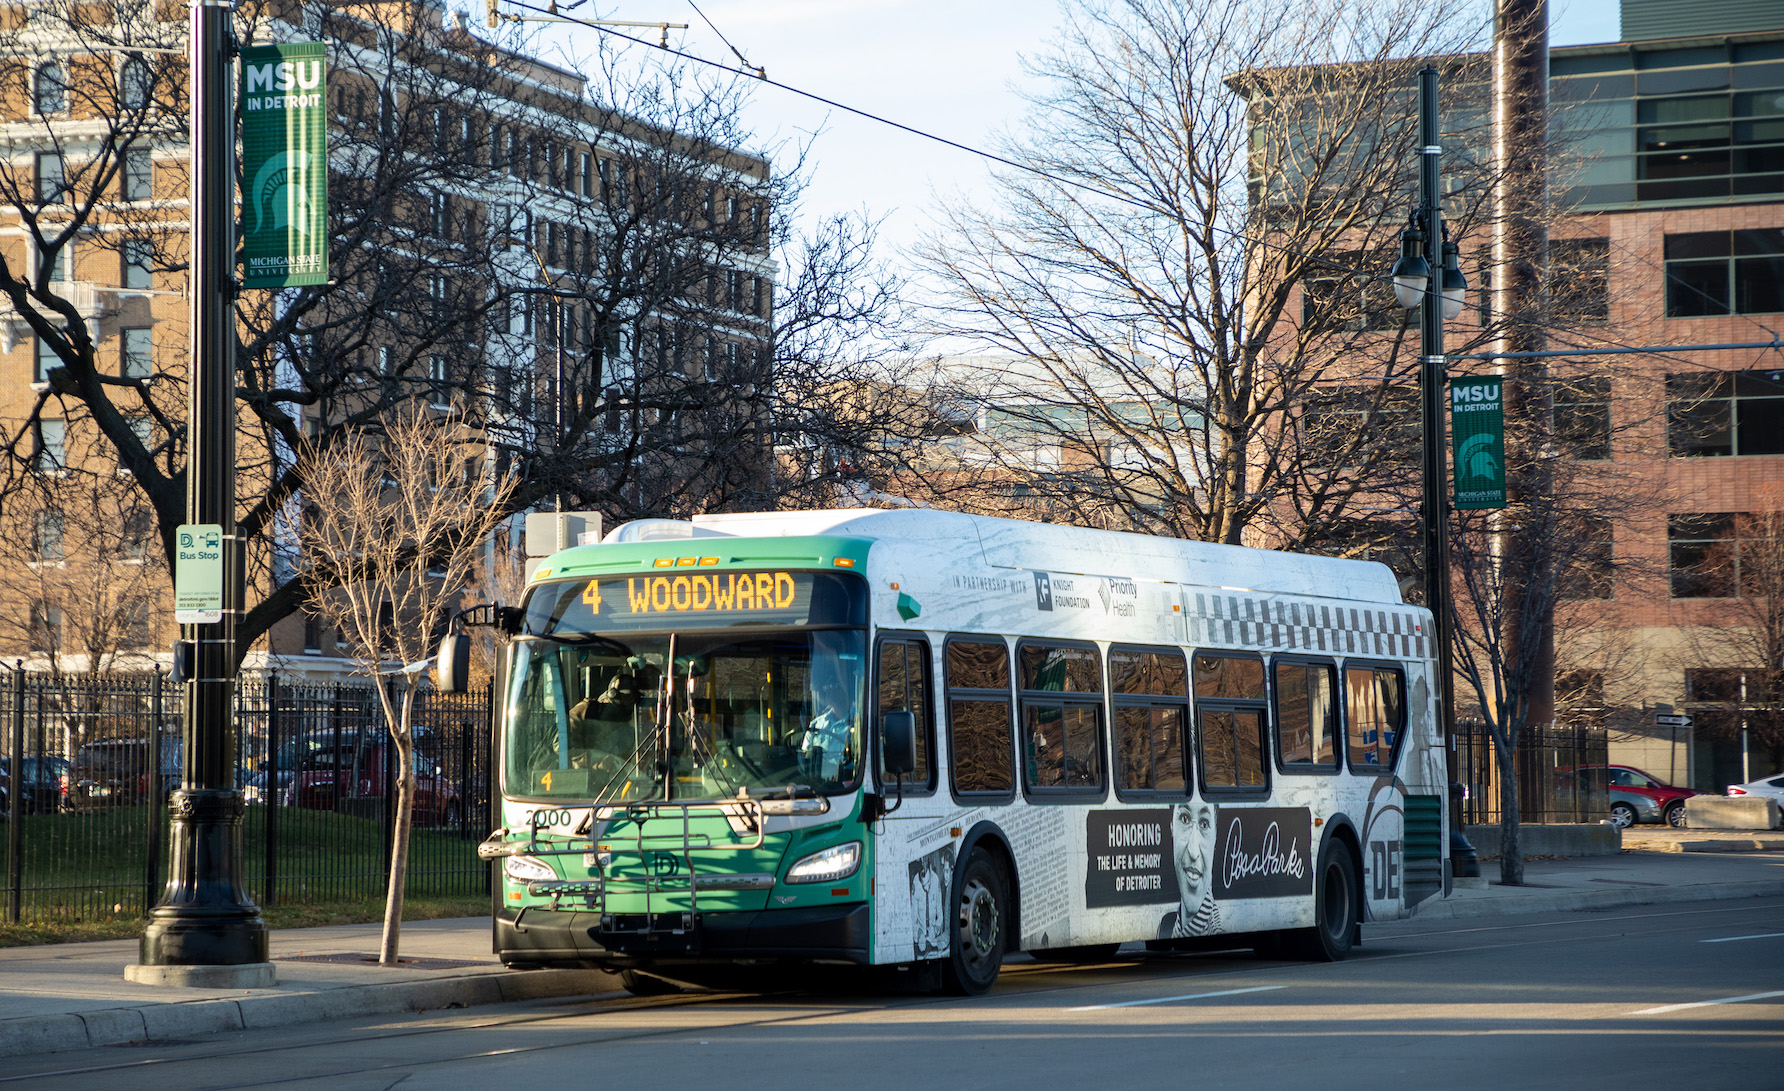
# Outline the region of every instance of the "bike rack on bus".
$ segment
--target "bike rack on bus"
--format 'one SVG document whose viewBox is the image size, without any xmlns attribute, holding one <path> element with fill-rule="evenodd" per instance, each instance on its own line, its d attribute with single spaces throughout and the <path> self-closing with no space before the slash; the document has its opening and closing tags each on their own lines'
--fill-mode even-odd
<svg viewBox="0 0 1784 1091">
<path fill-rule="evenodd" d="M 497 830 L 477 848 L 480 859 L 491 860 L 509 856 L 584 856 L 602 877 L 588 880 L 537 880 L 527 883 L 529 893 L 551 897 L 554 910 L 562 897 L 582 897 L 589 908 L 602 910 L 602 932 L 644 936 L 691 933 L 698 914 L 700 890 L 766 890 L 774 885 L 773 873 L 737 873 L 699 874 L 694 864 L 693 850 L 744 851 L 759 849 L 765 841 L 765 813 L 818 813 L 829 808 L 824 800 L 762 801 L 742 795 L 733 799 L 697 801 L 658 801 L 592 805 L 586 841 L 540 841 L 537 826 L 528 826 L 526 840 L 511 840 L 509 829 Z M 642 929 L 618 929 L 614 917 L 604 912 L 607 893 L 643 893 L 645 900 Z M 691 906 L 680 915 L 679 927 L 658 929 L 653 894 L 687 893 Z M 718 844 L 709 834 L 691 829 L 695 812 L 722 816 L 732 832 L 750 834 L 742 839 Z M 637 854 L 648 873 L 636 878 L 613 877 L 611 863 L 615 853 Z M 649 875 L 655 855 L 670 855 L 680 859 L 683 875 Z M 673 823 L 670 831 L 652 832 L 647 826 L 666 818 Z M 614 824 L 630 824 L 630 832 L 614 832 Z"/>
</svg>

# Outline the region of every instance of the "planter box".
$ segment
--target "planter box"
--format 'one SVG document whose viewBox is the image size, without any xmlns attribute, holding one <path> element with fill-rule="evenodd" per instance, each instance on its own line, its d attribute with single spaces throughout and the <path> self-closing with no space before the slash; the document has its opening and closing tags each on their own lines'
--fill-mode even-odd
<svg viewBox="0 0 1784 1091">
<path fill-rule="evenodd" d="M 1521 824 L 1519 830 L 1521 850 L 1525 857 L 1542 856 L 1576 857 L 1618 854 L 1621 850 L 1621 830 L 1607 822 L 1586 824 Z M 1499 856 L 1500 827 L 1496 825 L 1482 826 L 1465 826 L 1464 832 L 1481 860 L 1495 859 Z"/>
<path fill-rule="evenodd" d="M 1699 795 L 1685 800 L 1686 827 L 1694 829 L 1768 830 L 1781 828 L 1780 811 L 1777 801 L 1767 798 Z"/>
</svg>

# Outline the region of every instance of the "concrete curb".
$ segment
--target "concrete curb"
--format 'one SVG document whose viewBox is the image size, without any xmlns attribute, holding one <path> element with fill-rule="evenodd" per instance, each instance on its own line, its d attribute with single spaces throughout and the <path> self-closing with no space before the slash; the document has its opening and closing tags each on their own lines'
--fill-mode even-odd
<svg viewBox="0 0 1784 1091">
<path fill-rule="evenodd" d="M 614 992 L 614 976 L 600 970 L 539 970 L 490 972 L 364 986 L 334 986 L 299 992 L 267 991 L 243 996 L 143 1005 L 0 1020 L 0 1057 L 179 1039 L 225 1031 L 282 1026 L 356 1016 L 487 1005 L 537 999 Z"/>
<path fill-rule="evenodd" d="M 1640 905 L 1784 896 L 1784 878 L 1752 881 L 1586 890 L 1543 892 L 1522 892 L 1515 896 L 1476 898 L 1464 897 L 1433 901 L 1420 906 L 1413 919 L 1440 920 L 1604 909 Z"/>
<path fill-rule="evenodd" d="M 1635 838 L 1627 839 L 1624 847 L 1630 851 L 1679 853 L 1684 852 L 1743 852 L 1771 852 L 1784 851 L 1784 835 L 1773 835 L 1739 839 L 1727 837 L 1695 840 L 1663 840 Z"/>
</svg>

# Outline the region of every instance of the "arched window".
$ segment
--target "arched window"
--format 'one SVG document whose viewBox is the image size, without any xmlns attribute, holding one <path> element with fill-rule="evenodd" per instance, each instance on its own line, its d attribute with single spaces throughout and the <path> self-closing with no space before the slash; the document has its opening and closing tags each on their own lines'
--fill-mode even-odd
<svg viewBox="0 0 1784 1091">
<path fill-rule="evenodd" d="M 130 110 L 145 110 L 151 101 L 153 84 L 153 72 L 148 62 L 140 57 L 133 57 L 125 60 L 120 77 L 120 90 L 123 107 Z"/>
<path fill-rule="evenodd" d="M 34 99 L 36 113 L 43 115 L 59 113 L 67 110 L 67 85 L 62 67 L 57 62 L 48 62 L 37 69 Z"/>
</svg>

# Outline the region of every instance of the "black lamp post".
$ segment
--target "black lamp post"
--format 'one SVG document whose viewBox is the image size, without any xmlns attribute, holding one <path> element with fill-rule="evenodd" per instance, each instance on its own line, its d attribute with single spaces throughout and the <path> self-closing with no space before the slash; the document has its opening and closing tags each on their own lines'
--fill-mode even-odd
<svg viewBox="0 0 1784 1091">
<path fill-rule="evenodd" d="M 191 221 L 192 282 L 187 504 L 188 521 L 223 527 L 224 610 L 221 622 L 182 626 L 189 676 L 184 680 L 181 785 L 169 798 L 172 814 L 171 863 L 167 885 L 141 940 L 140 963 L 126 967 L 126 978 L 139 983 L 234 988 L 275 984 L 266 927 L 243 885 L 242 795 L 235 787 L 233 714 L 235 618 L 243 596 L 242 551 L 235 535 L 235 231 L 235 203 L 232 4 L 227 0 L 194 0 L 190 9 L 192 190 Z"/>
<path fill-rule="evenodd" d="M 1423 531 L 1426 603 L 1432 613 L 1437 657 L 1437 687 L 1450 786 L 1450 876 L 1479 877 L 1478 855 L 1462 832 L 1461 795 L 1455 745 L 1454 669 L 1449 577 L 1448 507 L 1446 497 L 1443 408 L 1445 376 L 1443 322 L 1461 312 L 1468 284 L 1459 264 L 1459 247 L 1448 239 L 1440 204 L 1439 157 L 1441 152 L 1437 111 L 1438 71 L 1432 66 L 1419 71 L 1420 115 L 1421 203 L 1402 235 L 1402 253 L 1392 270 L 1396 300 L 1405 309 L 1422 306 L 1420 376 L 1422 411 L 1423 494 L 1420 514 Z"/>
</svg>

